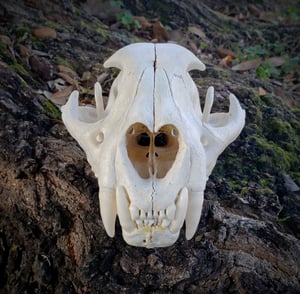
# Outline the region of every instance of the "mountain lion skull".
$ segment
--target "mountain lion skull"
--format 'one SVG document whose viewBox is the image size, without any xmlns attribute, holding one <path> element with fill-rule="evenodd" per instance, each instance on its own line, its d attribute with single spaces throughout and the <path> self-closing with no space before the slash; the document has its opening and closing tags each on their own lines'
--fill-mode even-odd
<svg viewBox="0 0 300 294">
<path fill-rule="evenodd" d="M 96 108 L 88 106 L 78 106 L 78 91 L 73 91 L 66 105 L 62 107 L 62 118 L 70 134 L 75 138 L 86 153 L 88 161 L 98 179 L 100 207 L 103 224 L 108 235 L 113 237 L 115 233 L 115 222 L 117 214 L 121 225 L 123 237 L 128 244 L 150 248 L 171 246 L 177 239 L 184 222 L 186 239 L 191 239 L 196 231 L 200 219 L 206 182 L 221 152 L 240 134 L 245 122 L 245 112 L 234 95 L 230 93 L 230 107 L 228 113 L 211 113 L 214 91 L 212 87 L 208 88 L 204 109 L 201 110 L 198 91 L 188 72 L 192 70 L 205 70 L 205 65 L 186 49 L 176 44 L 161 44 L 139 43 L 127 46 L 119 50 L 105 62 L 104 67 L 115 67 L 121 70 L 111 88 L 107 108 L 103 107 L 101 84 L 95 83 L 95 92 Z"/>
</svg>

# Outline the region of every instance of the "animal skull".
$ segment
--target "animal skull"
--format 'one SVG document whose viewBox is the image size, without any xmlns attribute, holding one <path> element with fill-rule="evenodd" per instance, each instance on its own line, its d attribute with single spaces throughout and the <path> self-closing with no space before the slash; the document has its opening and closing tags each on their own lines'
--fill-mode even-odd
<svg viewBox="0 0 300 294">
<path fill-rule="evenodd" d="M 96 108 L 85 106 L 78 106 L 78 91 L 73 91 L 66 105 L 62 107 L 62 118 L 69 132 L 86 152 L 88 161 L 98 179 L 101 216 L 107 234 L 113 238 L 115 231 L 115 221 L 118 214 L 123 236 L 127 244 L 149 248 L 170 246 L 175 242 L 185 221 L 186 239 L 192 239 L 200 219 L 206 182 L 220 154 L 241 133 L 245 120 L 245 112 L 234 95 L 230 93 L 230 107 L 228 113 L 210 113 L 213 102 L 214 90 L 212 86 L 208 89 L 204 108 L 202 113 L 197 89 L 188 72 L 195 69 L 203 71 L 206 66 L 186 49 L 176 44 L 157 44 L 140 43 L 127 46 L 119 50 L 105 62 L 104 67 L 116 67 L 121 70 L 111 89 L 106 110 L 103 106 L 101 84 L 95 83 L 95 92 Z"/>
</svg>

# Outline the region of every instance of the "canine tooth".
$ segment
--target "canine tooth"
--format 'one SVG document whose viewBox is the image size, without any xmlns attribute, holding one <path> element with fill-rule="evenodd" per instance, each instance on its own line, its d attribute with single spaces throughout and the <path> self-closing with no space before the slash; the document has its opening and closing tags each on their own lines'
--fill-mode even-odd
<svg viewBox="0 0 300 294">
<path fill-rule="evenodd" d="M 174 204 L 170 205 L 166 210 L 166 215 L 167 217 L 170 221 L 174 219 L 176 209 L 176 205 Z"/>
<path fill-rule="evenodd" d="M 122 187 L 118 186 L 116 190 L 116 194 L 117 212 L 123 231 L 124 230 L 127 232 L 131 232 L 135 229 L 134 222 L 133 222 L 130 216 L 129 207 L 129 203 L 130 205 L 125 189 Z"/>
<path fill-rule="evenodd" d="M 99 194 L 100 210 L 102 221 L 105 229 L 107 233 L 111 238 L 115 235 L 115 223 L 117 211 L 116 204 L 116 198 L 115 191 L 114 189 L 104 188 L 100 188 Z"/>
<path fill-rule="evenodd" d="M 188 203 L 188 191 L 186 187 L 184 187 L 180 192 L 179 196 L 176 202 L 176 208 L 175 217 L 171 222 L 169 229 L 171 233 L 175 233 L 179 231 L 183 224 L 186 214 Z"/>
<path fill-rule="evenodd" d="M 139 218 L 139 210 L 136 206 L 132 205 L 130 205 L 129 209 L 130 211 L 131 217 L 134 221 L 135 220 Z"/>
<path fill-rule="evenodd" d="M 193 237 L 197 229 L 201 214 L 204 196 L 203 198 L 203 192 L 192 192 L 189 194 L 189 198 L 187 211 L 185 220 L 186 232 L 186 239 L 189 240 Z"/>
</svg>

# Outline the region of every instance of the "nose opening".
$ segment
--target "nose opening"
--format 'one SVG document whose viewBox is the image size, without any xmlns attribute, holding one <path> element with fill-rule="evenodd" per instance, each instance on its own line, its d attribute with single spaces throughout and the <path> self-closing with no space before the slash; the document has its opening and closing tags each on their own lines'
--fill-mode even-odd
<svg viewBox="0 0 300 294">
<path fill-rule="evenodd" d="M 159 178 L 163 178 L 171 168 L 175 160 L 179 148 L 178 135 L 178 131 L 176 127 L 172 125 L 165 125 L 160 128 L 158 132 L 153 133 L 144 125 L 140 123 L 136 123 L 130 126 L 126 134 L 126 145 L 128 156 L 139 175 L 143 178 L 148 178 L 152 176 Z"/>
</svg>

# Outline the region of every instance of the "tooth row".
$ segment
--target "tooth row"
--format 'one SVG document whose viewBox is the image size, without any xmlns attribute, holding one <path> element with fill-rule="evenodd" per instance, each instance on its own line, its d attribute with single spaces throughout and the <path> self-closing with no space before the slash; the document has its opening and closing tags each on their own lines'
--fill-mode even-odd
<svg viewBox="0 0 300 294">
<path fill-rule="evenodd" d="M 175 204 L 171 204 L 167 209 L 155 211 L 156 210 L 146 211 L 139 209 L 133 205 L 130 205 L 129 209 L 132 220 L 135 221 L 136 224 L 138 228 L 141 228 L 145 226 L 161 226 L 164 228 L 169 226 L 170 222 L 174 219 L 175 215 L 176 208 Z"/>
<path fill-rule="evenodd" d="M 180 230 L 185 220 L 186 228 L 186 237 L 188 240 L 192 238 L 196 231 L 200 218 L 203 202 L 203 191 L 191 191 L 189 194 L 186 187 L 182 188 L 177 197 L 175 203 L 163 210 L 157 211 L 144 211 L 134 206 L 130 203 L 130 198 L 123 186 L 118 186 L 116 190 L 103 187 L 102 186 L 99 193 L 101 214 L 104 226 L 109 236 L 113 237 L 115 233 L 115 224 L 116 216 L 118 215 L 123 232 L 130 234 L 137 229 L 141 229 L 148 230 L 152 228 L 158 227 L 159 230 L 167 228 L 172 233 L 176 233 Z"/>
</svg>

